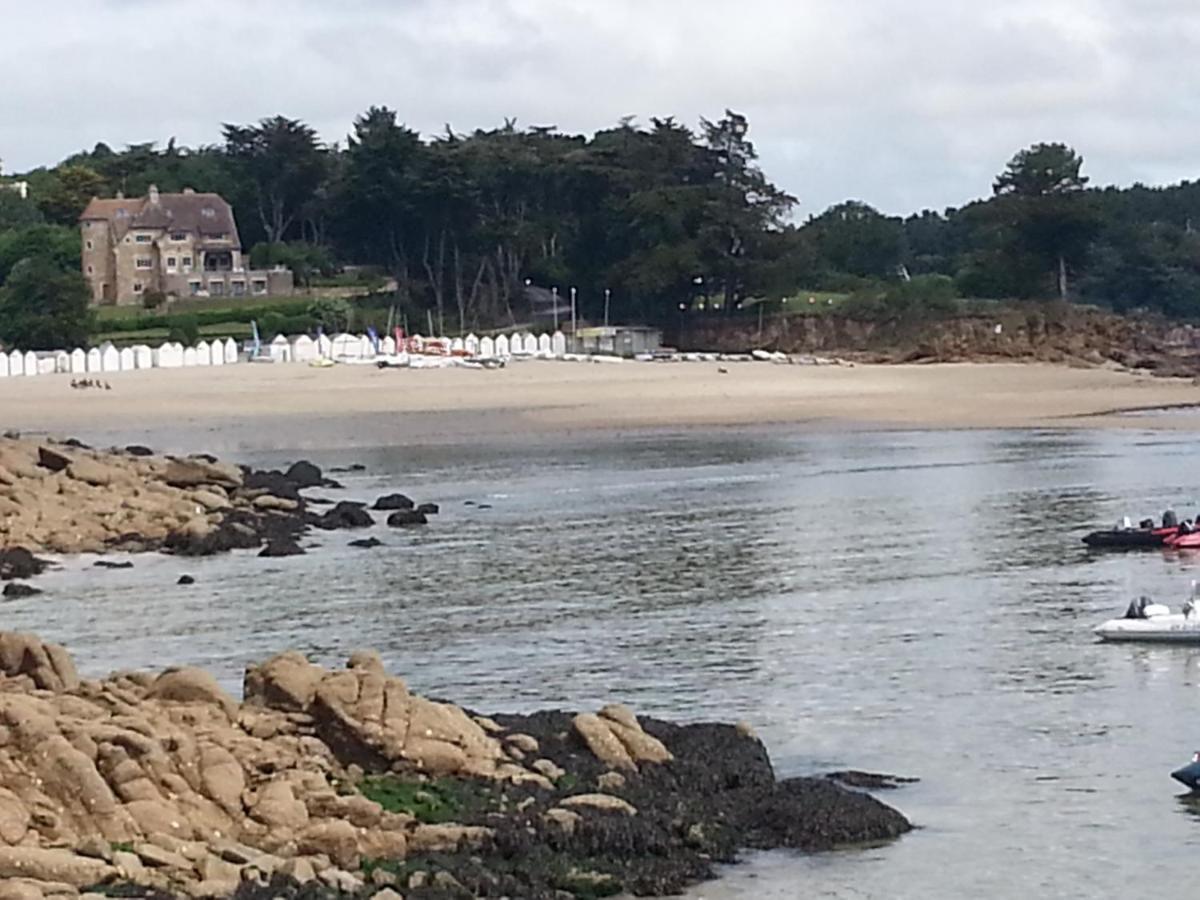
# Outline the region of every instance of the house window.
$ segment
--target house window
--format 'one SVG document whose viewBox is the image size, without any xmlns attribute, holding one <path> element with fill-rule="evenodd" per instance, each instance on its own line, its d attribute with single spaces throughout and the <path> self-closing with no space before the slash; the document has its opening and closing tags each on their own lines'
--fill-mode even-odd
<svg viewBox="0 0 1200 900">
<path fill-rule="evenodd" d="M 231 281 L 231 292 L 233 296 L 241 297 L 246 295 L 246 283 L 243 281 Z"/>
<path fill-rule="evenodd" d="M 153 267 L 153 260 L 148 257 L 138 257 L 135 264 L 137 269 L 149 269 Z"/>
<path fill-rule="evenodd" d="M 144 286 L 142 282 L 135 282 L 133 285 L 133 293 L 142 293 L 144 289 Z"/>
<path fill-rule="evenodd" d="M 192 256 L 183 256 L 182 259 L 182 267 L 186 270 L 191 269 L 192 265 Z"/>
<path fill-rule="evenodd" d="M 166 264 L 169 270 L 174 270 L 176 267 L 177 261 L 176 257 L 167 257 Z"/>
<path fill-rule="evenodd" d="M 225 285 L 223 281 L 209 281 L 209 291 L 212 296 L 225 296 Z"/>
<path fill-rule="evenodd" d="M 189 281 L 189 290 L 191 295 L 195 296 L 199 294 L 202 286 L 200 281 Z"/>
<path fill-rule="evenodd" d="M 186 233 L 171 233 L 170 238 L 171 242 L 181 243 L 186 241 L 187 237 Z"/>
<path fill-rule="evenodd" d="M 94 272 L 93 265 L 89 265 L 86 267 L 86 271 L 88 275 L 92 275 Z"/>
<path fill-rule="evenodd" d="M 91 240 L 87 240 L 85 245 L 87 250 L 91 251 L 93 248 L 93 243 Z"/>
<path fill-rule="evenodd" d="M 267 282 L 263 279 L 256 279 L 252 281 L 252 293 L 256 295 L 262 295 L 267 293 Z"/>
<path fill-rule="evenodd" d="M 138 243 L 150 243 L 152 239 L 151 235 L 143 233 L 140 233 L 135 236 L 135 241 Z"/>
</svg>

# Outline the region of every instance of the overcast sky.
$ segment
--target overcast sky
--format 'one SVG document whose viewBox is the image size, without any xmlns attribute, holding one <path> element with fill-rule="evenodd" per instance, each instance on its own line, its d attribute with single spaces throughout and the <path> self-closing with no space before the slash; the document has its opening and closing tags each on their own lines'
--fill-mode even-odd
<svg viewBox="0 0 1200 900">
<path fill-rule="evenodd" d="M 1200 43 L 1200 4 L 1189 0 L 759 0 L 40 0 L 0 0 L 0 154 L 6 173 L 53 163 L 77 149 L 175 138 L 184 145 L 216 142 L 221 121 L 247 122 L 278 113 L 305 119 L 329 141 L 343 140 L 355 116 L 373 103 L 394 107 L 407 124 L 424 132 L 491 126 L 510 116 L 520 122 L 590 132 L 626 117 L 673 116 L 690 125 L 730 108 L 747 114 L 767 175 L 801 200 L 801 219 L 846 198 L 862 199 L 893 214 L 960 204 L 989 192 L 991 180 L 1015 151 L 1036 141 L 1066 141 L 1081 151 L 1094 183 L 1163 183 L 1200 176 L 1200 74 L 1193 56 Z"/>
</svg>

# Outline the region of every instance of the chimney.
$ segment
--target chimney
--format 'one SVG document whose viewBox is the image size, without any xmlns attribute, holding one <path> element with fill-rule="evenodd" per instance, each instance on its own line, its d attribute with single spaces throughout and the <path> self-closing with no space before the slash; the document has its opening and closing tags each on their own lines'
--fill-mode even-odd
<svg viewBox="0 0 1200 900">
<path fill-rule="evenodd" d="M 115 199 L 120 200 L 125 199 L 124 192 L 120 190 L 118 190 L 115 195 Z"/>
<path fill-rule="evenodd" d="M 183 194 L 188 195 L 193 195 L 195 192 L 193 188 L 189 187 L 183 187 Z"/>
<path fill-rule="evenodd" d="M 153 184 L 150 184 L 148 195 L 150 203 L 155 204 L 159 203 L 159 192 L 157 186 Z"/>
</svg>

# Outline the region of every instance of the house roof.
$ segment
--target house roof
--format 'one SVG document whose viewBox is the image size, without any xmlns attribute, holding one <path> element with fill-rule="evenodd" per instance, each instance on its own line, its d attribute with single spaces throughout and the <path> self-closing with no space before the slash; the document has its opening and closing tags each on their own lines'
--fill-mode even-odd
<svg viewBox="0 0 1200 900">
<path fill-rule="evenodd" d="M 231 206 L 219 195 L 214 193 L 173 193 L 161 194 L 153 191 L 148 198 L 108 199 L 93 198 L 80 217 L 81 221 L 109 221 L 118 239 L 132 228 L 166 229 L 197 234 L 204 237 L 226 234 L 235 246 L 240 243 Z"/>
</svg>

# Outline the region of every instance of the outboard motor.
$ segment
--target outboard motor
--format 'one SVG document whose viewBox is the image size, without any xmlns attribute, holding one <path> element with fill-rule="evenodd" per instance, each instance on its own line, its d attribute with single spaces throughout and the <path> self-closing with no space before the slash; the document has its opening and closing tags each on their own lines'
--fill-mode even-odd
<svg viewBox="0 0 1200 900">
<path fill-rule="evenodd" d="M 1139 527 L 1143 530 L 1153 530 L 1155 526 L 1154 519 L 1148 518 L 1141 521 Z"/>
<path fill-rule="evenodd" d="M 1163 515 L 1163 528 L 1173 528 L 1178 526 L 1179 522 L 1177 515 L 1173 510 L 1167 510 Z"/>
</svg>

